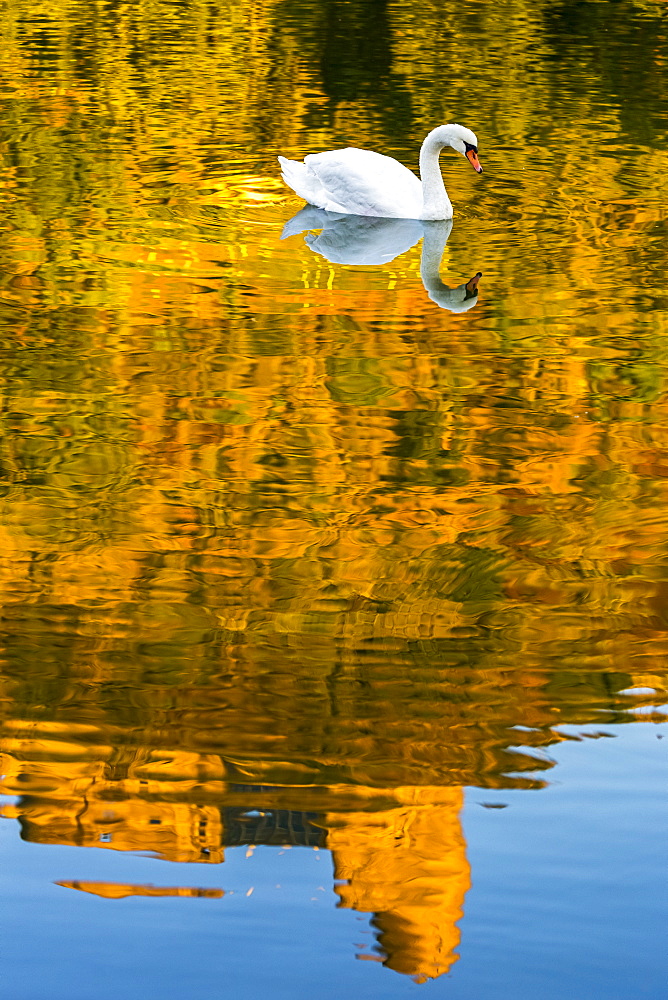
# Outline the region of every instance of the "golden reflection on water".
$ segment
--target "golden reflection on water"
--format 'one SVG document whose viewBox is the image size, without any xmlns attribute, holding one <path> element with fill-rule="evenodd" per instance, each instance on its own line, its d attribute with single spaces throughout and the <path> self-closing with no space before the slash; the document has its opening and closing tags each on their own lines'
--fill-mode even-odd
<svg viewBox="0 0 668 1000">
<path fill-rule="evenodd" d="M 478 77 L 450 57 L 437 10 L 411 3 L 387 5 L 389 119 L 360 76 L 357 99 L 332 90 L 327 51 L 312 59 L 324 4 L 300 4 L 300 15 L 270 1 L 248 5 L 96 4 L 4 5 L 2 82 L 2 412 L 0 526 L 2 792 L 18 798 L 3 810 L 32 842 L 150 851 L 172 861 L 220 862 L 231 844 L 288 843 L 329 848 L 341 905 L 372 914 L 385 964 L 424 980 L 451 967 L 470 875 L 459 817 L 463 785 L 542 788 L 559 725 L 656 719 L 666 685 L 668 397 L 666 392 L 665 209 L 668 153 L 650 147 L 614 107 L 580 91 L 567 120 L 544 113 L 551 96 L 550 4 L 485 5 L 498 30 L 476 35 L 453 4 L 448 38 L 466 38 L 485 50 Z M 464 311 L 436 301 L 420 243 L 409 243 L 383 267 L 332 260 L 322 239 L 280 238 L 299 206 L 278 180 L 276 152 L 298 155 L 350 141 L 390 152 L 413 166 L 425 131 L 454 114 L 425 79 L 420 52 L 446 68 L 457 116 L 466 72 L 487 172 L 483 182 L 442 162 L 456 211 L 455 226 L 439 246 L 441 284 L 451 290 L 482 270 L 478 296 Z M 65 885 L 107 897 L 154 893 L 153 887 L 71 880 Z M 598 142 L 573 142 L 575 123 Z M 508 65 L 500 90 L 488 84 Z M 174 887 L 161 894 L 210 893 Z M 645 56 L 649 84 L 661 86 Z"/>
</svg>

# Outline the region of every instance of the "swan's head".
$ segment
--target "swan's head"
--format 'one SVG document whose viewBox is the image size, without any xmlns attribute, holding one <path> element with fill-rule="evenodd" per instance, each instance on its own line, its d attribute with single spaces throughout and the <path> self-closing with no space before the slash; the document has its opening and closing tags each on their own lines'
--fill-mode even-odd
<svg viewBox="0 0 668 1000">
<path fill-rule="evenodd" d="M 482 173 L 483 169 L 478 159 L 478 141 L 476 135 L 469 129 L 461 125 L 452 123 L 441 127 L 439 131 L 443 130 L 444 144 L 448 144 L 459 153 L 467 158 L 477 173 Z"/>
</svg>

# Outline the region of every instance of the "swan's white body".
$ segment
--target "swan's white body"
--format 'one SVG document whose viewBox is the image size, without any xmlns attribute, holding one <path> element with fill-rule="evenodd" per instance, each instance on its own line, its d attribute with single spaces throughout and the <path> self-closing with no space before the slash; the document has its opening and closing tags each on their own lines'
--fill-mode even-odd
<svg viewBox="0 0 668 1000">
<path fill-rule="evenodd" d="M 440 151 L 448 145 L 467 157 L 478 173 L 483 171 L 477 159 L 477 138 L 472 131 L 458 124 L 447 124 L 435 128 L 424 140 L 420 154 L 420 179 L 411 171 L 393 158 L 374 152 L 353 147 L 309 155 L 301 162 L 278 156 L 284 181 L 301 197 L 312 205 L 330 212 L 374 217 L 415 219 L 433 221 L 450 219 L 453 215 L 453 208 L 444 186 L 439 164 Z"/>
</svg>

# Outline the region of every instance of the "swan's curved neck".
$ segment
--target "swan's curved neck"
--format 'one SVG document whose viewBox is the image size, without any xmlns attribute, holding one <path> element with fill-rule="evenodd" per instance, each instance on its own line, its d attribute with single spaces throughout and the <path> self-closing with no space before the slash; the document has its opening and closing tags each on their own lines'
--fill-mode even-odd
<svg viewBox="0 0 668 1000">
<path fill-rule="evenodd" d="M 450 141 L 450 135 L 447 125 L 437 127 L 428 134 L 421 147 L 419 162 L 423 193 L 423 209 L 422 220 L 441 220 L 453 218 L 453 208 L 445 188 L 439 164 L 439 156 L 441 151 Z"/>
</svg>

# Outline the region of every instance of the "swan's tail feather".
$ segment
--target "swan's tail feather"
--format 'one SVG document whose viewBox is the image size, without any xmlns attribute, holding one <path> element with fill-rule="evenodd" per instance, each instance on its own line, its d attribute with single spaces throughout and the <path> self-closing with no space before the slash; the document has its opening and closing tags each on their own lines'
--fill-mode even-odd
<svg viewBox="0 0 668 1000">
<path fill-rule="evenodd" d="M 295 182 L 299 180 L 299 168 L 304 171 L 304 164 L 279 155 L 278 160 L 280 164 L 283 179 L 288 186 L 293 187 Z"/>
<path fill-rule="evenodd" d="M 321 185 L 314 173 L 302 162 L 291 160 L 282 156 L 278 156 L 284 182 L 300 197 L 311 204 L 320 207 L 324 207 L 323 193 Z"/>
</svg>

